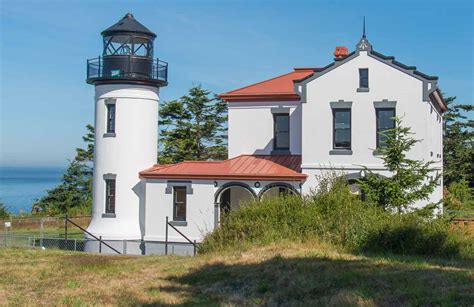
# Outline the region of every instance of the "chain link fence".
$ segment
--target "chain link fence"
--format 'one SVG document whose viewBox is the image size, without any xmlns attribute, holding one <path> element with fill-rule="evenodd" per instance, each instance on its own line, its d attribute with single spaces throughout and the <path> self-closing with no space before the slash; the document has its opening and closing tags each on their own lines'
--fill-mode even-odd
<svg viewBox="0 0 474 307">
<path fill-rule="evenodd" d="M 40 217 L 38 218 L 4 219 L 0 221 L 0 233 L 6 234 L 37 237 L 43 236 L 54 237 L 64 237 L 65 231 L 65 224 L 66 220 L 65 217 Z M 69 219 L 82 227 L 86 228 L 89 224 L 91 220 L 91 216 L 79 216 L 75 217 L 69 217 Z M 68 237 L 75 238 L 83 238 L 84 236 L 83 232 L 76 228 L 76 229 L 71 228 L 68 232 Z"/>
<path fill-rule="evenodd" d="M 184 255 L 191 256 L 196 254 L 197 250 L 195 245 L 187 242 L 159 241 L 127 240 L 101 240 L 101 238 L 86 238 L 84 232 L 72 223 L 86 229 L 89 224 L 92 217 L 88 216 L 80 216 L 78 217 L 50 217 L 15 219 L 6 219 L 0 220 L 0 248 L 25 248 L 48 249 L 57 249 L 71 251 L 103 253 L 111 254 L 158 255 L 168 254 L 173 255 Z M 66 230 L 66 222 L 68 219 L 68 224 Z"/>
<path fill-rule="evenodd" d="M 87 240 L 85 239 L 69 239 L 48 237 L 44 237 L 32 235 L 21 235 L 9 233 L 0 233 L 0 247 L 11 248 L 39 248 L 43 249 L 52 248 L 64 250 L 77 251 L 85 251 L 84 247 Z"/>
<path fill-rule="evenodd" d="M 84 237 L 84 233 L 76 228 L 69 227 L 67 234 L 67 240 L 65 239 L 66 227 L 66 219 L 63 217 L 40 217 L 36 218 L 4 219 L 0 220 L 0 247 L 44 248 L 53 248 L 76 251 L 84 251 L 85 242 L 87 241 Z M 84 228 L 89 225 L 92 216 L 79 216 L 68 218 Z"/>
</svg>

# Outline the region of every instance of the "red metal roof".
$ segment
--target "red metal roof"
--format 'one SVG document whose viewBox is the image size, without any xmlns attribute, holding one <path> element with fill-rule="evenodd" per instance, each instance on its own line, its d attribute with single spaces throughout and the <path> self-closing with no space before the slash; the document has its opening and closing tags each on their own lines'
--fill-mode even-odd
<svg viewBox="0 0 474 307">
<path fill-rule="evenodd" d="M 179 179 L 236 180 L 273 180 L 296 181 L 301 181 L 305 180 L 307 176 L 301 173 L 301 155 L 242 155 L 231 159 L 222 161 L 185 161 L 180 163 L 168 165 L 156 165 L 139 173 L 142 178 L 159 179 Z"/>
<path fill-rule="evenodd" d="M 274 78 L 257 83 L 231 91 L 220 95 L 221 98 L 229 102 L 250 101 L 299 101 L 300 97 L 294 90 L 294 80 L 302 79 L 314 73 L 318 68 L 295 68 L 294 71 Z"/>
</svg>

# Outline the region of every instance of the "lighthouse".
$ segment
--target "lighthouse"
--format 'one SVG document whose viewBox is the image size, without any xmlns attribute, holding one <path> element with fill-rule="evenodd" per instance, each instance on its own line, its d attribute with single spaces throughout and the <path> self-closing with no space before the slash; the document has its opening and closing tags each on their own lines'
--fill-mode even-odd
<svg viewBox="0 0 474 307">
<path fill-rule="evenodd" d="M 144 187 L 139 177 L 139 172 L 155 164 L 157 156 L 158 136 L 158 112 L 159 88 L 167 85 L 167 63 L 154 58 L 154 40 L 157 35 L 137 21 L 132 14 L 128 13 L 119 21 L 102 32 L 103 42 L 102 56 L 87 61 L 87 83 L 95 86 L 95 139 L 92 219 L 87 231 L 111 245 L 122 248 L 123 240 L 140 242 L 143 237 L 145 211 Z M 90 241 L 86 246 L 86 250 L 93 251 L 99 248 L 97 241 Z M 128 252 L 139 253 L 139 243 L 135 246 L 129 246 Z"/>
</svg>

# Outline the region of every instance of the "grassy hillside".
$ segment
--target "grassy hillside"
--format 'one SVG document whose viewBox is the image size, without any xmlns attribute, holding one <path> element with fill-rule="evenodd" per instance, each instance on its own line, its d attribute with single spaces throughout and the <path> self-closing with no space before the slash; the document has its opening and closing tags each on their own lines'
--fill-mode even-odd
<svg viewBox="0 0 474 307">
<path fill-rule="evenodd" d="M 255 247 L 243 252 L 225 253 L 212 253 L 195 257 L 160 256 L 150 257 L 114 256 L 56 251 L 9 249 L 0 249 L 0 302 L 12 304 L 66 304 L 70 305 L 109 304 L 127 305 L 134 304 L 204 304 L 209 305 L 272 304 L 385 305 L 459 305 L 472 306 L 474 302 L 474 262 L 466 260 L 444 260 L 433 258 L 397 256 L 362 256 L 340 252 L 334 247 L 313 243 L 300 244 L 284 242 L 263 247 Z"/>
</svg>

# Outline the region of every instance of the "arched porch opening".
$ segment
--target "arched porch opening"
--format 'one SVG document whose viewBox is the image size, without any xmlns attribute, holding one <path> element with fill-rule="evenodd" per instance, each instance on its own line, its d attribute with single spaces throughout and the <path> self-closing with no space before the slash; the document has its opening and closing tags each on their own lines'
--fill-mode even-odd
<svg viewBox="0 0 474 307">
<path fill-rule="evenodd" d="M 266 186 L 260 191 L 259 195 L 259 199 L 263 199 L 270 198 L 293 195 L 300 195 L 300 194 L 292 185 L 285 183 L 273 183 Z"/>
<path fill-rule="evenodd" d="M 364 170 L 359 171 L 361 172 L 349 173 L 342 176 L 347 182 L 350 191 L 353 195 L 357 195 L 363 199 L 365 198 L 365 196 L 359 185 L 359 180 L 365 177 L 366 171 Z M 383 178 L 385 178 L 385 176 L 380 174 L 376 174 L 376 176 Z"/>
<path fill-rule="evenodd" d="M 363 178 L 363 172 L 359 172 L 346 174 L 342 176 L 346 181 L 350 190 L 351 194 L 355 195 L 362 196 L 362 193 L 360 188 L 358 184 L 358 180 L 362 178 Z"/>
<path fill-rule="evenodd" d="M 215 193 L 215 220 L 216 226 L 220 224 L 221 220 L 232 210 L 238 210 L 243 203 L 252 201 L 258 198 L 255 192 L 247 185 L 242 183 L 236 182 L 232 182 L 224 185 Z"/>
</svg>

